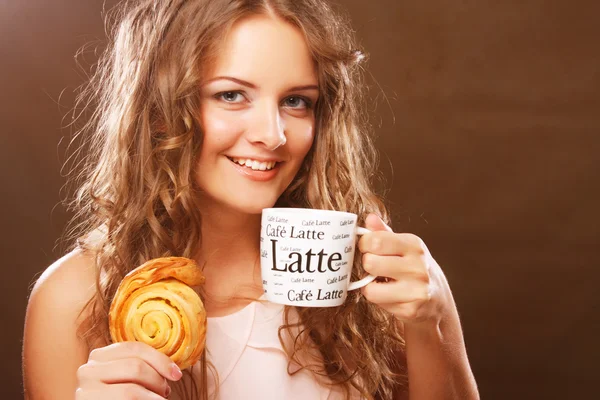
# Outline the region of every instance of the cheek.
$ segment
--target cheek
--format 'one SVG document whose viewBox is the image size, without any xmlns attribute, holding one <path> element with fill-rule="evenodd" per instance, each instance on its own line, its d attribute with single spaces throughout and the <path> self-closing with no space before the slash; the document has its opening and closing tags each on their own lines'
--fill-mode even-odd
<svg viewBox="0 0 600 400">
<path fill-rule="evenodd" d="M 243 132 L 244 122 L 241 118 L 237 117 L 230 112 L 214 107 L 207 106 L 201 108 L 201 122 L 203 134 L 202 154 L 207 152 L 216 151 L 222 148 L 232 145 L 241 132 Z"/>
<path fill-rule="evenodd" d="M 292 151 L 296 156 L 300 156 L 304 157 L 311 148 L 314 138 L 314 119 L 297 119 L 286 123 L 287 130 L 290 134 L 288 138 L 288 142 L 291 153 Z"/>
</svg>

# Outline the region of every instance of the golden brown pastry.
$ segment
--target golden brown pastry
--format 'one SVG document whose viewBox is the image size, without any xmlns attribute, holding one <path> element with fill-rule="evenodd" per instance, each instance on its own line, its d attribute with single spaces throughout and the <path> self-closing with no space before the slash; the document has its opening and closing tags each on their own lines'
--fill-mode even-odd
<svg viewBox="0 0 600 400">
<path fill-rule="evenodd" d="M 197 362 L 204 348 L 206 333 L 206 312 L 200 297 L 190 286 L 197 286 L 204 283 L 205 279 L 194 261 L 183 257 L 165 257 L 150 260 L 128 273 L 120 284 L 111 305 L 109 316 L 109 327 L 113 342 L 138 341 L 146 343 L 167 355 L 183 370 Z"/>
</svg>

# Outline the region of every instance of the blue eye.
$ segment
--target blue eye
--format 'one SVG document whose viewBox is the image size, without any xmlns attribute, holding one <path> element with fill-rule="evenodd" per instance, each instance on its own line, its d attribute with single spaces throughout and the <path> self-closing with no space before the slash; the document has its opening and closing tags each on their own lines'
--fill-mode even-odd
<svg viewBox="0 0 600 400">
<path fill-rule="evenodd" d="M 222 92 L 215 95 L 216 98 L 224 101 L 228 103 L 237 103 L 243 100 L 239 97 L 243 97 L 241 93 L 240 92 L 232 91 L 225 91 L 227 92 Z"/>
<path fill-rule="evenodd" d="M 286 98 L 284 102 L 285 106 L 296 109 L 299 109 L 310 108 L 312 104 L 311 103 L 310 101 L 302 97 L 296 96 L 291 96 L 287 98 Z"/>
</svg>

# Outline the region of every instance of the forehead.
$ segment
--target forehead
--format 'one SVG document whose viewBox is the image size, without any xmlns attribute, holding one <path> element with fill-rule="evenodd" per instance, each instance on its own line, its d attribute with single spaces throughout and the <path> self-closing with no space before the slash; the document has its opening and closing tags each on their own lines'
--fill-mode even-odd
<svg viewBox="0 0 600 400">
<path fill-rule="evenodd" d="M 217 51 L 216 56 L 207 74 L 207 79 L 217 76 L 231 76 L 245 80 L 255 84 L 260 87 L 271 84 L 317 84 L 316 67 L 303 34 L 298 28 L 275 17 L 259 15 L 245 18 L 235 23 L 221 43 Z"/>
</svg>

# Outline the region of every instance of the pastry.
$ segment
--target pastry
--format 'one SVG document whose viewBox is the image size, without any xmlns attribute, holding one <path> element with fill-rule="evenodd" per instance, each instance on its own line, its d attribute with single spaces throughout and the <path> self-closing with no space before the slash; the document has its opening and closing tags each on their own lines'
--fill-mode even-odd
<svg viewBox="0 0 600 400">
<path fill-rule="evenodd" d="M 206 280 L 194 261 L 183 257 L 164 257 L 150 260 L 128 273 L 120 284 L 111 305 L 109 313 L 109 328 L 113 342 L 138 341 L 146 343 L 170 357 L 182 370 L 196 363 L 200 357 L 204 348 L 206 335 L 206 312 L 202 301 L 198 295 L 190 286 L 198 286 Z"/>
</svg>

